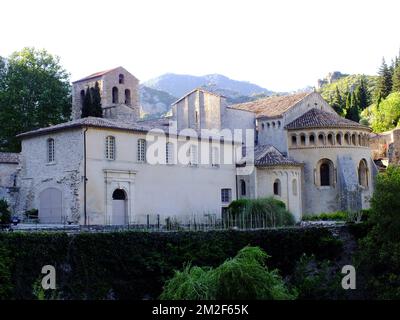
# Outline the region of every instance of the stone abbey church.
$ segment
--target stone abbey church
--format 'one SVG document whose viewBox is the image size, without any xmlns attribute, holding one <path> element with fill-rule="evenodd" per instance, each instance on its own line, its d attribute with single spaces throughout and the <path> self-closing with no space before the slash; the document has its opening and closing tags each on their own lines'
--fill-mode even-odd
<svg viewBox="0 0 400 320">
<path fill-rule="evenodd" d="M 357 210 L 368 207 L 373 188 L 373 178 L 376 171 L 369 146 L 370 128 L 340 117 L 317 92 L 271 97 L 241 104 L 229 105 L 223 96 L 198 88 L 188 93 L 173 104 L 171 117 L 150 121 L 139 120 L 140 103 L 138 89 L 139 81 L 123 67 L 93 74 L 73 83 L 72 119 L 68 122 L 19 134 L 23 146 L 20 154 L 0 153 L 0 197 L 8 200 L 14 213 L 22 216 L 26 210 L 38 209 L 40 223 L 68 223 L 98 225 L 118 225 L 144 223 L 147 215 L 160 216 L 162 221 L 168 217 L 176 217 L 183 222 L 192 215 L 222 217 L 231 201 L 242 198 L 274 197 L 283 201 L 298 221 L 305 214 L 315 214 L 340 210 Z M 100 86 L 103 118 L 81 118 L 82 100 L 85 90 L 94 86 L 97 81 Z M 159 133 L 165 132 L 165 162 L 154 164 L 147 159 L 151 143 Z M 203 129 L 250 132 L 253 140 L 208 136 L 202 134 Z M 187 145 L 188 162 L 184 163 L 178 161 L 180 149 Z M 203 161 L 205 150 L 209 150 L 210 161 Z M 234 161 L 225 161 L 226 154 L 230 155 Z M 199 133 L 194 140 L 189 132 Z"/>
</svg>

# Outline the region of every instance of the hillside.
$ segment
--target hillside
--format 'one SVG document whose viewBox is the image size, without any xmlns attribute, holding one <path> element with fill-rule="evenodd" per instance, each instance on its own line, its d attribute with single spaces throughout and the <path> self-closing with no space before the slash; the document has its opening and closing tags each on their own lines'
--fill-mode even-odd
<svg viewBox="0 0 400 320">
<path fill-rule="evenodd" d="M 197 87 L 202 87 L 211 91 L 225 95 L 228 99 L 239 99 L 242 97 L 250 96 L 262 93 L 269 95 L 273 93 L 272 91 L 246 81 L 242 81 L 234 80 L 219 74 L 214 74 L 202 76 L 198 76 L 186 75 L 167 73 L 144 83 L 144 86 L 167 92 L 171 95 L 176 97 L 180 97 Z"/>
<path fill-rule="evenodd" d="M 335 92 L 337 87 L 342 94 L 346 92 L 352 92 L 355 88 L 360 82 L 361 78 L 364 77 L 368 89 L 371 94 L 374 92 L 378 76 L 374 76 L 355 74 L 357 75 L 346 75 L 328 84 L 323 84 L 321 88 L 318 90 L 324 98 L 328 101 L 330 101 Z"/>
<path fill-rule="evenodd" d="M 147 118 L 147 119 L 152 118 L 156 118 L 160 117 L 170 111 L 171 104 L 178 99 L 167 92 L 158 90 L 141 85 L 140 88 L 140 96 L 141 112 L 141 116 Z"/>
</svg>

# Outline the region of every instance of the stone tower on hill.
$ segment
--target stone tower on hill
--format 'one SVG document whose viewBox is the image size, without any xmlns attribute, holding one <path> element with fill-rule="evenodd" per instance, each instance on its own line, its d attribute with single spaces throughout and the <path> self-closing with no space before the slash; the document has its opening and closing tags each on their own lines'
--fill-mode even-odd
<svg viewBox="0 0 400 320">
<path fill-rule="evenodd" d="M 139 104 L 138 79 L 122 67 L 117 67 L 117 68 L 95 73 L 79 80 L 73 82 L 72 95 L 72 118 L 73 120 L 81 118 L 81 114 L 84 94 L 87 88 L 91 88 L 94 87 L 96 82 L 99 83 L 101 95 L 101 102 L 104 118 L 116 119 L 128 122 L 134 122 L 139 119 Z"/>
</svg>

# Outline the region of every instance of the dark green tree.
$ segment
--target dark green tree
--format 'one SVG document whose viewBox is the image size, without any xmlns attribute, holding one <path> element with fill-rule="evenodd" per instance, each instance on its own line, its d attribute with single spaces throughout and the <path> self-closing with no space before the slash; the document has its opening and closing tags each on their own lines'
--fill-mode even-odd
<svg viewBox="0 0 400 320">
<path fill-rule="evenodd" d="M 355 91 L 356 99 L 358 103 L 358 106 L 360 110 L 361 111 L 367 108 L 370 104 L 370 95 L 366 86 L 364 78 L 361 78 L 360 83 L 357 87 Z"/>
<path fill-rule="evenodd" d="M 354 90 L 353 92 L 348 94 L 346 104 L 346 115 L 345 117 L 350 120 L 357 122 L 359 122 L 360 119 L 359 110 L 357 98 Z"/>
<path fill-rule="evenodd" d="M 400 66 L 399 57 L 397 60 L 397 64 L 394 70 L 392 81 L 392 92 L 400 92 Z"/>
<path fill-rule="evenodd" d="M 384 58 L 383 58 L 381 67 L 380 68 L 378 74 L 379 76 L 376 91 L 376 97 L 380 97 L 379 96 L 383 99 L 385 98 L 391 93 L 392 89 L 392 73 L 390 69 L 386 63 Z"/>
<path fill-rule="evenodd" d="M 69 75 L 66 71 L 60 64 L 59 58 L 51 55 L 45 50 L 37 50 L 33 48 L 24 48 L 23 50 L 13 53 L 7 60 L 7 67 L 2 62 L 0 81 L 0 151 L 12 151 L 16 152 L 20 151 L 20 141 L 16 137 L 17 134 L 39 128 L 67 121 L 69 118 L 71 107 L 71 103 Z"/>
<path fill-rule="evenodd" d="M 84 95 L 82 106 L 82 111 L 81 118 L 83 118 L 91 116 L 92 112 L 92 99 L 91 90 L 88 88 L 87 88 Z"/>
<path fill-rule="evenodd" d="M 92 116 L 97 117 L 101 117 L 103 116 L 101 104 L 101 97 L 99 84 L 96 80 L 95 87 L 93 88 L 92 95 Z"/>
<path fill-rule="evenodd" d="M 331 105 L 333 108 L 338 114 L 343 116 L 345 112 L 345 103 L 339 90 L 337 86 L 335 92 L 331 101 Z"/>
</svg>

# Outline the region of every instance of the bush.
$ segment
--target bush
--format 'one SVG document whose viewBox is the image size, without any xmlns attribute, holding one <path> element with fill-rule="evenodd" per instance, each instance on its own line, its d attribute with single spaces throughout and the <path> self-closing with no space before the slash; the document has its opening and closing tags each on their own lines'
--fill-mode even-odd
<svg viewBox="0 0 400 320">
<path fill-rule="evenodd" d="M 242 199 L 234 201 L 230 204 L 227 219 L 225 219 L 225 223 L 229 223 L 229 225 L 236 226 L 243 228 L 279 227 L 282 226 L 290 226 L 295 224 L 295 220 L 292 214 L 286 210 L 285 204 L 281 201 L 270 197 L 269 198 L 249 199 Z"/>
<path fill-rule="evenodd" d="M 290 292 L 276 270 L 269 271 L 267 267 L 264 263 L 268 257 L 266 253 L 257 247 L 250 247 L 248 246 L 240 250 L 234 258 L 227 260 L 215 269 L 211 268 L 203 268 L 187 266 L 182 272 L 176 272 L 173 278 L 167 281 L 160 298 L 170 300 L 209 300 L 232 299 L 251 300 L 258 299 L 281 300 L 295 299 L 296 293 Z"/>
<path fill-rule="evenodd" d="M 378 174 L 375 187 L 375 191 L 371 200 L 371 211 L 368 221 L 371 225 L 366 237 L 360 240 L 360 251 L 356 259 L 358 268 L 363 274 L 366 280 L 366 287 L 372 294 L 372 298 L 391 299 L 400 299 L 400 221 L 399 217 L 400 207 L 400 167 L 389 166 L 386 172 Z"/>
<path fill-rule="evenodd" d="M 9 206 L 6 200 L 2 199 L 0 201 L 0 224 L 10 224 L 11 222 L 11 213 L 9 209 Z"/>
<path fill-rule="evenodd" d="M 329 220 L 336 221 L 346 221 L 348 218 L 348 213 L 344 211 L 335 211 L 337 212 L 326 213 L 322 213 L 318 215 L 304 215 L 302 219 L 304 221 L 320 221 L 318 220 L 327 221 L 331 221 Z"/>
</svg>

